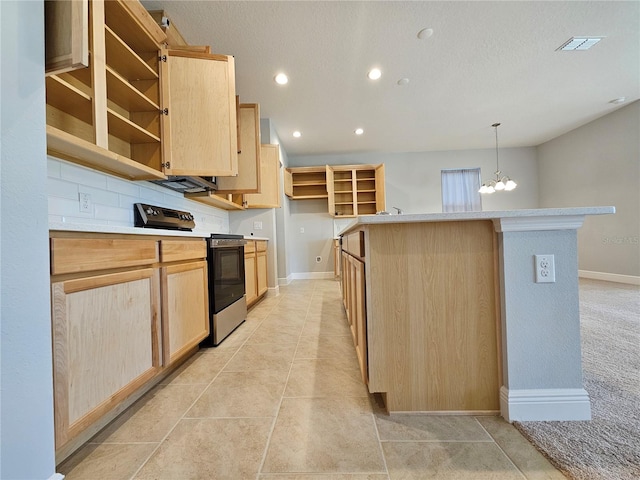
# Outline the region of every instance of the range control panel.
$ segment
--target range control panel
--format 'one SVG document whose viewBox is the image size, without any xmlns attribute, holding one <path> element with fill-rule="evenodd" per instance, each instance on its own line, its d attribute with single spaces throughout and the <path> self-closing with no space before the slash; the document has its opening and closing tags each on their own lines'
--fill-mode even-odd
<svg viewBox="0 0 640 480">
<path fill-rule="evenodd" d="M 195 226 L 194 216 L 190 212 L 176 210 L 139 203 L 134 203 L 134 226 L 138 227 L 191 231 Z"/>
</svg>

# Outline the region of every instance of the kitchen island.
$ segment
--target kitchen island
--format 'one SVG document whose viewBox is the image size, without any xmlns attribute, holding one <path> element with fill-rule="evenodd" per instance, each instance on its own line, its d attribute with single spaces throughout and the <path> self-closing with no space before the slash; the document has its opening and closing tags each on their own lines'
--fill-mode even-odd
<svg viewBox="0 0 640 480">
<path fill-rule="evenodd" d="M 614 207 L 575 208 L 429 214 L 371 215 L 358 217 L 342 231 L 343 296 L 363 375 L 371 393 L 381 392 L 388 412 L 408 411 L 464 413 L 500 413 L 506 420 L 581 420 L 590 418 L 590 402 L 582 383 L 578 294 L 577 231 L 587 215 L 614 214 Z M 540 278 L 536 278 L 536 254 L 553 261 Z"/>
</svg>

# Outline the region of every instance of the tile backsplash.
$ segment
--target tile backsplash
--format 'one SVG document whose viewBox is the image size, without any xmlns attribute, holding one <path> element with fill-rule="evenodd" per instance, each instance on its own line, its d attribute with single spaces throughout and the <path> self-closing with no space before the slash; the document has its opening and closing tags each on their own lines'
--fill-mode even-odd
<svg viewBox="0 0 640 480">
<path fill-rule="evenodd" d="M 229 215 L 227 211 L 219 209 L 186 199 L 182 194 L 145 181 L 129 181 L 90 169 L 52 157 L 48 157 L 48 210 L 50 223 L 63 223 L 93 225 L 110 225 L 128 227 L 133 227 L 133 204 L 139 202 L 164 207 L 188 211 L 194 215 L 196 224 L 194 231 L 205 233 L 229 233 Z M 88 212 L 81 211 L 80 193 L 89 194 L 90 200 Z"/>
</svg>

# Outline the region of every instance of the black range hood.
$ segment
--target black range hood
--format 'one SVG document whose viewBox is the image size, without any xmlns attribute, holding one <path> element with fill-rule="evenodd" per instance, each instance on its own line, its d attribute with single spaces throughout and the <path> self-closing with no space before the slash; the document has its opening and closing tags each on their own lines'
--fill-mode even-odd
<svg viewBox="0 0 640 480">
<path fill-rule="evenodd" d="M 215 191 L 217 190 L 216 177 L 176 176 L 168 176 L 166 180 L 151 180 L 151 182 L 172 190 L 184 193 L 197 193 Z"/>
</svg>

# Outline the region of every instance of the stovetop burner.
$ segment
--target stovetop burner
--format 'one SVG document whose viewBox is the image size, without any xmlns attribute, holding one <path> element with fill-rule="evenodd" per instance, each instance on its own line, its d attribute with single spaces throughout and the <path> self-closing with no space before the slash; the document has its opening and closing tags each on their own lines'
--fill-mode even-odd
<svg viewBox="0 0 640 480">
<path fill-rule="evenodd" d="M 134 203 L 134 227 L 151 228 L 190 231 L 195 227 L 195 223 L 193 215 L 186 211 L 182 211 L 140 203 Z"/>
</svg>

